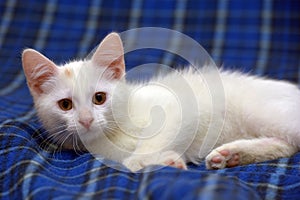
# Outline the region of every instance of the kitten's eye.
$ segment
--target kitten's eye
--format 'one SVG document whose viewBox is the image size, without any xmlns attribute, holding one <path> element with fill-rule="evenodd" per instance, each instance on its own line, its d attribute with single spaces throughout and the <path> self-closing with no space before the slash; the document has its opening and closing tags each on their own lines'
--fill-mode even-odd
<svg viewBox="0 0 300 200">
<path fill-rule="evenodd" d="M 66 111 L 71 110 L 73 106 L 72 104 L 72 100 L 68 99 L 62 99 L 58 101 L 58 104 L 61 110 Z"/>
<path fill-rule="evenodd" d="M 97 105 L 99 105 L 103 104 L 106 100 L 106 93 L 102 92 L 97 92 L 93 97 L 93 103 Z"/>
</svg>

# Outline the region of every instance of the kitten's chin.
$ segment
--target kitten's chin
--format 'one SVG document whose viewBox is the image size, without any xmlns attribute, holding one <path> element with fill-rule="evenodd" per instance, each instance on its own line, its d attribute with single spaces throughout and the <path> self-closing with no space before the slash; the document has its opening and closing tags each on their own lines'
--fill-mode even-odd
<svg viewBox="0 0 300 200">
<path fill-rule="evenodd" d="M 85 128 L 76 131 L 77 139 L 79 142 L 80 140 L 80 145 L 79 145 L 82 151 L 83 150 L 88 151 L 86 147 L 85 147 L 86 145 L 89 146 L 95 142 L 95 141 L 99 141 L 100 138 L 100 141 L 102 137 L 100 137 L 105 135 L 100 133 L 102 132 L 100 131 L 99 130 L 99 129 L 95 127 L 91 127 L 90 129 L 85 129 Z"/>
</svg>

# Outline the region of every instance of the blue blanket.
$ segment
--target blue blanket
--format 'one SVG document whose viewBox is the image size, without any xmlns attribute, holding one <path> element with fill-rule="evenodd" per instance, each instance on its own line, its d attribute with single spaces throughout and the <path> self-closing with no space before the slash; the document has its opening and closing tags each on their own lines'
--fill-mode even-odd
<svg viewBox="0 0 300 200">
<path fill-rule="evenodd" d="M 42 135 L 43 129 L 36 116 L 32 100 L 26 85 L 21 64 L 21 52 L 24 48 L 29 47 L 39 50 L 57 63 L 61 63 L 71 58 L 84 57 L 97 45 L 105 35 L 113 31 L 120 32 L 139 27 L 163 27 L 179 31 L 198 41 L 212 56 L 216 63 L 224 67 L 299 83 L 300 55 L 300 2 L 291 0 L 284 1 L 268 0 L 263 1 L 255 0 L 248 1 L 232 0 L 200 0 L 178 1 L 116 0 L 106 1 L 96 0 L 86 1 L 72 0 L 26 1 L 9 0 L 0 2 L 0 126 L 0 199 L 180 199 L 300 199 L 300 152 L 291 157 L 222 170 L 208 171 L 202 162 L 199 166 L 189 165 L 188 171 L 167 167 L 152 172 L 150 167 L 143 169 L 144 173 L 135 173 L 124 172 L 108 167 L 88 153 L 77 154 L 72 151 L 64 151 L 54 152 L 44 147 Z M 181 60 L 165 52 L 151 51 L 147 53 L 128 55 L 126 59 L 129 67 L 152 62 L 165 64 L 170 66 L 179 64 Z"/>
</svg>

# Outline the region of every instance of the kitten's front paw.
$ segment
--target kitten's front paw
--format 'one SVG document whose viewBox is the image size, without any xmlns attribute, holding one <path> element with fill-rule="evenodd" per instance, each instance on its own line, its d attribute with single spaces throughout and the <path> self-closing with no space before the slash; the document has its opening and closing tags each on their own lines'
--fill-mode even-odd
<svg viewBox="0 0 300 200">
<path fill-rule="evenodd" d="M 163 152 L 160 156 L 160 163 L 163 165 L 170 166 L 181 169 L 187 169 L 186 163 L 185 162 L 176 152 L 172 151 L 165 151 L 167 152 Z"/>
<path fill-rule="evenodd" d="M 144 155 L 136 155 L 129 157 L 123 161 L 123 164 L 129 169 L 134 172 L 135 172 L 147 166 L 154 165 L 172 166 L 173 167 L 183 169 L 187 169 L 185 162 L 176 152 L 172 151 L 165 151 L 167 152 L 158 153 L 146 156 Z"/>
<path fill-rule="evenodd" d="M 144 166 L 145 168 L 145 166 L 142 159 L 140 157 L 136 156 L 132 156 L 127 158 L 123 161 L 123 163 L 124 165 L 133 172 L 135 172 L 143 168 Z"/>
<path fill-rule="evenodd" d="M 226 167 L 234 167 L 239 165 L 240 161 L 240 157 L 238 153 L 234 153 L 234 152 L 221 146 L 221 147 L 218 148 L 213 150 L 206 158 L 205 160 L 206 162 L 206 168 L 209 169 L 222 169 Z"/>
</svg>

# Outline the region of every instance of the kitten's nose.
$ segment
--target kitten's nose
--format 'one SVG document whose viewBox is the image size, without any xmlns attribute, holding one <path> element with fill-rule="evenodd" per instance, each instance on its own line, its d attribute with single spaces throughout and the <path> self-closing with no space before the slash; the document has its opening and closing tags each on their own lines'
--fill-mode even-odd
<svg viewBox="0 0 300 200">
<path fill-rule="evenodd" d="M 90 126 L 94 120 L 93 118 L 84 118 L 86 119 L 81 119 L 80 118 L 79 123 L 87 129 L 91 128 L 90 127 Z"/>
<path fill-rule="evenodd" d="M 94 120 L 92 113 L 87 107 L 83 107 L 80 111 L 79 113 L 79 117 L 78 121 L 81 125 L 87 129 L 89 129 L 91 125 Z"/>
</svg>

